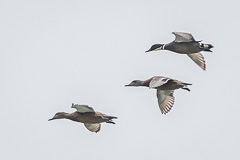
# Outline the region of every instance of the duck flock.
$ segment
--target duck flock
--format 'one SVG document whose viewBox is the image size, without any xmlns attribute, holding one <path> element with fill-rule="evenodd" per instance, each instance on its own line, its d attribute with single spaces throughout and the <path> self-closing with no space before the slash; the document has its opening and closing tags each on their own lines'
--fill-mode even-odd
<svg viewBox="0 0 240 160">
<path fill-rule="evenodd" d="M 206 70 L 206 66 L 204 58 L 200 51 L 213 52 L 209 49 L 213 48 L 214 45 L 201 43 L 201 41 L 196 41 L 192 35 L 188 33 L 178 32 L 172 32 L 175 36 L 175 40 L 167 44 L 155 44 L 148 50 L 146 52 L 161 50 L 167 50 L 181 54 L 185 54 L 191 58 L 198 66 L 204 70 Z M 134 80 L 129 84 L 124 86 L 142 86 L 157 89 L 157 95 L 158 103 L 160 110 L 162 114 L 167 114 L 172 108 L 174 104 L 175 99 L 173 95 L 175 89 L 181 89 L 179 88 L 189 91 L 188 85 L 192 85 L 193 84 L 183 82 L 170 78 L 162 76 L 155 76 L 146 80 Z M 88 106 L 89 105 L 84 105 L 72 104 L 72 108 L 76 108 L 74 109 L 78 110 L 72 113 L 59 112 L 55 114 L 53 118 L 48 120 L 61 119 L 69 119 L 73 121 L 84 123 L 85 127 L 92 132 L 99 132 L 101 127 L 101 123 L 105 122 L 115 124 L 112 120 L 118 118 L 114 116 L 109 116 L 99 112 L 96 112 L 93 108 Z"/>
</svg>

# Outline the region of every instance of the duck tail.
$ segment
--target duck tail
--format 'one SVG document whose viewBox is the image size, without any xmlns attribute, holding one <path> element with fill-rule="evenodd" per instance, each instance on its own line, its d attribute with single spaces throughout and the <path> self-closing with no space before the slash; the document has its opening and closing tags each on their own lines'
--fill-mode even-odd
<svg viewBox="0 0 240 160">
<path fill-rule="evenodd" d="M 113 119 L 117 119 L 117 117 L 113 116 L 108 116 L 108 119 L 111 119 L 109 120 Z"/>
<path fill-rule="evenodd" d="M 111 120 L 113 119 L 117 119 L 117 117 L 112 116 L 108 116 L 108 121 L 105 123 L 107 123 L 115 124 L 116 123 Z"/>
<path fill-rule="evenodd" d="M 209 44 L 205 44 L 201 43 L 200 46 L 200 48 L 204 51 L 213 52 L 209 49 L 213 48 L 213 45 Z"/>
<path fill-rule="evenodd" d="M 114 124 L 116 123 L 110 120 L 105 123 L 108 123 Z"/>
<path fill-rule="evenodd" d="M 186 90 L 190 92 L 190 90 L 187 86 L 187 85 L 191 85 L 193 84 L 186 83 L 182 83 L 183 85 L 182 89 Z"/>
<path fill-rule="evenodd" d="M 184 86 L 182 89 L 186 90 L 190 92 L 191 91 L 188 87 L 187 89 L 187 86 Z"/>
<path fill-rule="evenodd" d="M 186 86 L 189 85 L 193 85 L 189 83 L 181 83 Z"/>
</svg>

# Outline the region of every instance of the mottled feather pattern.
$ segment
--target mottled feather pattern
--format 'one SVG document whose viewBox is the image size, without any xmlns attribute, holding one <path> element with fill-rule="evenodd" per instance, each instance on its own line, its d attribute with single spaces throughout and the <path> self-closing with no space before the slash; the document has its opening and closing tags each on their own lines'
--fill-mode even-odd
<svg viewBox="0 0 240 160">
<path fill-rule="evenodd" d="M 50 121 L 56 119 L 64 119 L 62 118 L 68 119 L 73 121 L 78 122 L 84 123 L 85 127 L 90 131 L 92 132 L 96 132 L 100 131 L 101 125 L 100 123 L 104 123 L 103 122 L 115 124 L 112 120 L 113 119 L 117 119 L 117 117 L 107 115 L 99 112 L 95 112 L 93 108 L 88 106 L 89 105 L 83 105 L 73 104 L 72 102 L 72 108 L 78 109 L 76 110 L 78 111 L 71 113 L 59 112 L 55 114 L 56 115 L 52 118 L 48 120 Z"/>
</svg>

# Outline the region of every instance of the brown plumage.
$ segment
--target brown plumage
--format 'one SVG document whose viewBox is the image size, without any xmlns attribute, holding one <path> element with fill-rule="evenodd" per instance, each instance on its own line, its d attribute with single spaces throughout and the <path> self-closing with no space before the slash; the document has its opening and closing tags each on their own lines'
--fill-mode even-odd
<svg viewBox="0 0 240 160">
<path fill-rule="evenodd" d="M 54 117 L 48 120 L 60 119 L 64 119 L 63 118 L 78 122 L 84 123 L 85 127 L 90 131 L 92 132 L 96 132 L 100 131 L 101 125 L 100 123 L 104 123 L 103 122 L 115 124 L 112 120 L 113 119 L 117 119 L 117 117 L 105 115 L 105 114 L 99 112 L 95 112 L 92 108 L 86 105 L 82 105 L 72 104 L 72 108 L 76 108 L 77 110 L 76 112 L 70 113 L 60 112 L 56 113 Z"/>
</svg>

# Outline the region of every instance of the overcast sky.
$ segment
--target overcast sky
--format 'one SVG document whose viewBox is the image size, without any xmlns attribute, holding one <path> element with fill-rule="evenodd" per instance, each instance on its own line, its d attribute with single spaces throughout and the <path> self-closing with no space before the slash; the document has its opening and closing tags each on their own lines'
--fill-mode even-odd
<svg viewBox="0 0 240 160">
<path fill-rule="evenodd" d="M 199 1 L 185 0 L 162 1 L 158 0 L 138 1 L 121 0 L 117 2 L 109 0 L 94 1 L 62 0 L 21 1 L 13 0 L 0 0 L 0 97 L 0 123 L 1 127 L 0 138 L 0 159 L 9 160 L 19 159 L 32 160 L 41 160 L 45 159 L 58 160 L 74 159 L 93 160 L 99 159 L 112 160 L 147 160 L 174 160 L 178 159 L 189 160 L 224 160 L 228 159 L 239 160 L 240 134 L 240 110 L 238 101 L 240 85 L 239 42 L 240 15 L 239 4 L 238 0 L 218 1 L 203 0 Z M 205 72 L 186 56 L 167 51 L 161 51 L 145 53 L 154 43 L 167 43 L 174 40 L 173 31 L 192 33 L 195 39 L 214 44 L 213 53 L 203 52 L 206 62 Z M 137 79 L 144 80 L 156 75 L 160 75 L 169 77 L 193 84 L 190 88 L 191 92 L 180 90 L 175 91 L 175 105 L 167 115 L 162 115 L 158 107 L 156 95 L 156 90 L 142 87 L 131 87 L 127 88 L 123 86 Z M 57 112 L 61 111 L 70 113 L 76 111 L 71 108 L 71 103 L 88 104 L 96 110 L 106 114 L 118 117 L 115 125 L 103 123 L 100 133 L 91 133 L 82 124 L 67 120 L 46 121 Z"/>
</svg>

